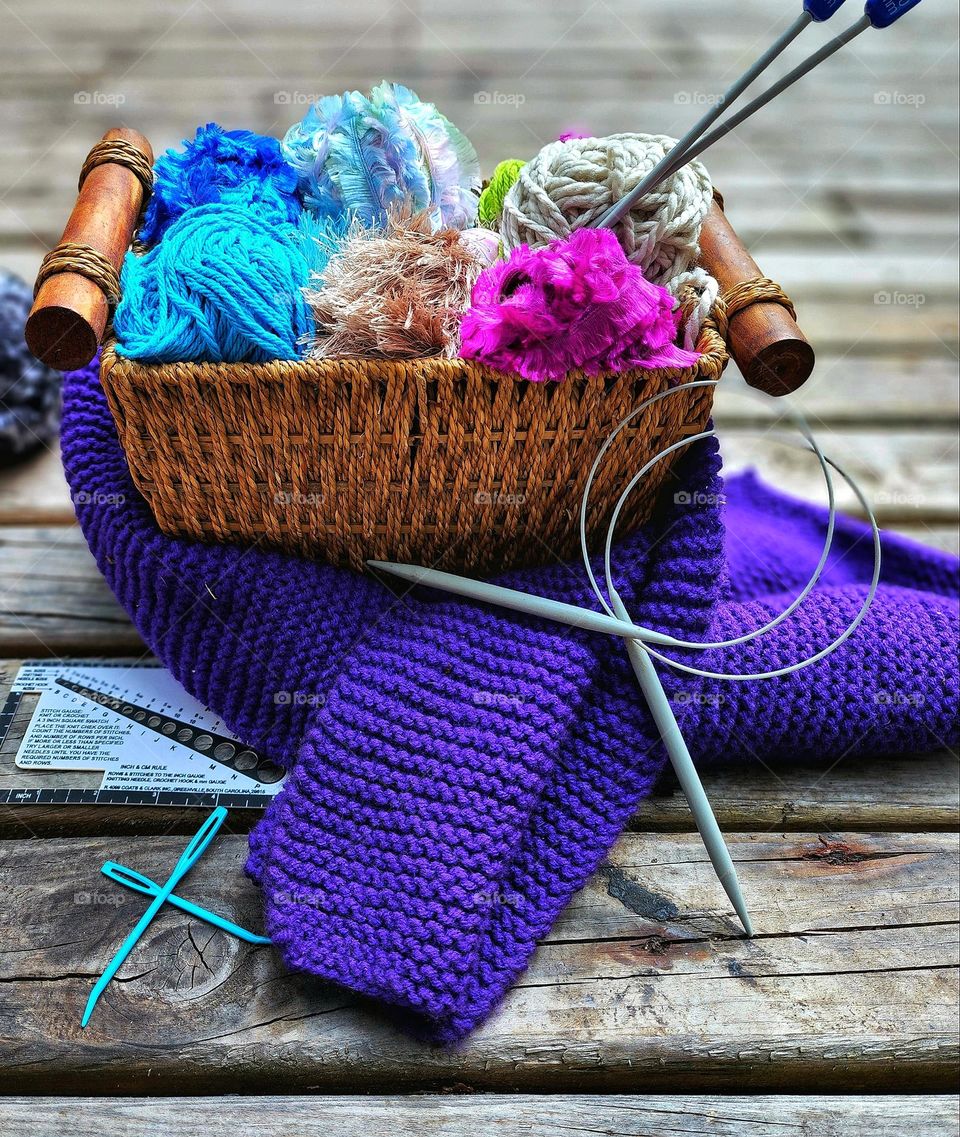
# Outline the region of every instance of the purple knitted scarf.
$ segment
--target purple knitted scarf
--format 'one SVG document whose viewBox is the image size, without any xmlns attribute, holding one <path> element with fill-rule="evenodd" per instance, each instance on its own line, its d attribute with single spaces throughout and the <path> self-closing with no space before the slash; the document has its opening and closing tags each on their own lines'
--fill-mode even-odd
<svg viewBox="0 0 960 1137">
<path fill-rule="evenodd" d="M 149 646 L 187 689 L 221 715 L 237 735 L 294 771 L 252 835 L 248 871 L 263 888 L 266 926 L 287 964 L 387 1002 L 418 1032 L 446 1042 L 460 1038 L 488 1016 L 573 893 L 585 883 L 665 766 L 663 751 L 620 642 L 419 591 L 396 596 L 372 578 L 255 548 L 198 544 L 161 535 L 130 478 L 94 367 L 67 377 L 62 448 L 79 522 L 105 576 Z M 803 672 L 773 681 L 724 684 L 660 671 L 697 763 L 841 758 L 933 749 L 957 743 L 957 569 L 953 558 L 887 535 L 883 585 L 868 618 L 845 648 Z M 690 640 L 727 639 L 763 623 L 792 599 L 815 565 L 823 541 L 824 511 L 779 495 L 748 474 L 720 481 L 717 448 L 710 443 L 688 453 L 678 468 L 680 498 L 616 549 L 617 588 L 636 621 Z M 717 670 L 764 671 L 825 646 L 858 610 L 873 562 L 868 532 L 860 522 L 841 519 L 826 582 L 795 616 L 766 637 L 695 661 Z M 593 604 L 582 567 L 558 564 L 505 577 L 510 585 L 581 604 Z"/>
</svg>

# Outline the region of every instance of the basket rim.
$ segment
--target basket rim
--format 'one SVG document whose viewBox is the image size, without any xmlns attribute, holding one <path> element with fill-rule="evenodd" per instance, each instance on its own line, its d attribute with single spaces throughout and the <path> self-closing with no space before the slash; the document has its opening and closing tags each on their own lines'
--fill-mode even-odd
<svg viewBox="0 0 960 1137">
<path fill-rule="evenodd" d="M 121 380 L 169 384 L 183 382 L 280 383 L 298 379 L 306 381 L 401 380 L 451 381 L 462 378 L 466 370 L 475 378 L 495 383 L 505 380 L 538 388 L 550 389 L 571 384 L 601 384 L 613 378 L 629 382 L 644 378 L 650 381 L 686 382 L 702 374 L 721 374 L 729 360 L 727 344 L 715 316 L 704 322 L 695 350 L 701 352 L 698 360 L 690 368 L 632 368 L 617 372 L 604 371 L 589 374 L 579 369 L 568 372 L 562 379 L 549 382 L 531 380 L 514 372 L 506 372 L 460 357 L 449 358 L 437 356 L 397 359 L 351 357 L 224 363 L 187 361 L 164 363 L 146 363 L 116 354 L 113 331 L 105 341 L 101 357 L 101 377 L 112 375 Z"/>
</svg>

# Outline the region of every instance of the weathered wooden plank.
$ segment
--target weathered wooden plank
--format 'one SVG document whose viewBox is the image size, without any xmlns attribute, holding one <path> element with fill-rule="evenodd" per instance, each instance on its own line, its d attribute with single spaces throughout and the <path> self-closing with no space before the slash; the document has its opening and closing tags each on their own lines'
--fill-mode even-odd
<svg viewBox="0 0 960 1137">
<path fill-rule="evenodd" d="M 44 657 L 62 654 L 85 655 L 138 655 L 144 650 L 143 643 L 101 576 L 77 526 L 56 528 L 15 530 L 0 527 L 0 654 Z M 72 613 L 68 621 L 63 621 L 63 611 Z"/>
<path fill-rule="evenodd" d="M 785 406 L 802 410 L 816 432 L 824 425 L 837 427 L 880 428 L 895 434 L 909 428 L 943 427 L 956 421 L 960 409 L 960 392 L 956 362 L 945 358 L 912 358 L 893 354 L 878 358 L 854 354 L 844 356 L 820 354 L 814 372 L 806 384 L 784 401 L 757 398 L 757 394 L 744 392 L 741 376 L 733 362 L 716 392 L 714 417 L 723 438 L 726 430 L 770 421 L 771 415 Z"/>
<path fill-rule="evenodd" d="M 170 911 L 157 919 L 102 1000 L 86 1032 L 78 1024 L 88 989 L 143 905 L 97 878 L 98 865 L 109 856 L 162 880 L 182 846 L 182 839 L 0 842 L 0 915 L 8 932 L 0 951 L 0 1086 L 43 1093 L 52 1076 L 63 1093 L 277 1092 L 308 1088 L 383 1092 L 457 1085 L 486 1089 L 646 1091 L 737 1089 L 808 1091 L 889 1089 L 893 1070 L 899 1091 L 947 1092 L 955 1075 L 956 839 L 939 835 L 864 838 L 732 836 L 732 848 L 760 935 L 750 942 L 739 937 L 696 836 L 626 837 L 613 849 L 609 864 L 571 904 L 493 1020 L 456 1049 L 432 1047 L 405 1038 L 382 1015 L 343 992 L 281 970 L 273 953 L 213 934 Z M 186 893 L 250 926 L 256 926 L 257 895 L 240 876 L 245 841 L 222 839 L 193 872 Z"/>
<path fill-rule="evenodd" d="M 860 485 L 882 525 L 954 522 L 957 515 L 957 476 L 959 444 L 955 431 L 905 430 L 894 435 L 829 427 L 815 422 L 813 430 L 824 452 L 838 461 Z M 721 446 L 727 471 L 755 467 L 767 482 L 794 496 L 815 501 L 827 501 L 820 472 L 813 454 L 763 437 L 758 438 L 731 428 L 723 432 Z M 862 512 L 852 489 L 837 484 L 837 508 L 856 514 Z M 781 429 L 789 429 L 789 422 L 784 422 Z"/>
<path fill-rule="evenodd" d="M 888 526 L 893 531 L 898 532 L 919 542 L 951 553 L 955 556 L 960 555 L 960 532 L 957 525 L 936 525 L 920 523 L 915 525 L 905 524 Z"/>
<path fill-rule="evenodd" d="M 269 1137 L 364 1137 L 386 1133 L 400 1137 L 443 1134 L 447 1137 L 531 1137 L 586 1137 L 601 1133 L 614 1137 L 667 1137 L 671 1134 L 708 1137 L 839 1137 L 957 1137 L 957 1097 L 948 1095 L 906 1096 L 680 1096 L 451 1094 L 395 1097 L 322 1096 L 194 1097 L 189 1100 L 156 1098 L 40 1098 L 0 1100 L 0 1128 L 27 1137 L 114 1137 L 148 1131 L 154 1137 L 180 1137 L 187 1112 L 192 1126 L 212 1137 L 240 1132 Z"/>
</svg>

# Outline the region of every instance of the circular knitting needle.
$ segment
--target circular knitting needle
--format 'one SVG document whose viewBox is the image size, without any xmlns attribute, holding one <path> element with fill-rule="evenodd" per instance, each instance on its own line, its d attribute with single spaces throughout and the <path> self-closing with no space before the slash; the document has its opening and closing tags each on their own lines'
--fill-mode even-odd
<svg viewBox="0 0 960 1137">
<path fill-rule="evenodd" d="M 589 631 L 639 639 L 669 647 L 681 646 L 675 638 L 634 624 L 628 619 L 617 619 L 606 614 L 566 603 L 442 571 L 410 564 L 368 560 L 369 567 L 400 578 L 412 584 L 426 586 L 474 600 Z"/>
<path fill-rule="evenodd" d="M 605 613 L 591 610 L 429 568 L 370 560 L 367 565 L 405 580 L 581 629 L 614 634 L 624 639 L 630 662 L 688 802 L 714 869 L 748 935 L 754 935 L 734 864 L 651 657 L 655 656 L 669 666 L 701 677 L 732 681 L 758 680 L 791 674 L 813 665 L 838 649 L 851 636 L 871 607 L 879 581 L 881 557 L 879 530 L 873 511 L 855 480 L 822 452 L 798 411 L 792 416 L 808 448 L 818 458 L 829 500 L 826 540 L 818 564 L 805 586 L 787 608 L 758 628 L 734 639 L 711 642 L 682 641 L 633 624 L 613 583 L 610 556 L 617 520 L 633 489 L 652 467 L 677 450 L 715 435 L 715 428 L 679 440 L 657 453 L 629 480 L 610 519 L 604 553 L 605 576 L 609 601 L 603 597 L 590 562 L 586 540 L 586 517 L 590 493 L 597 470 L 617 435 L 650 405 L 675 394 L 679 388 L 669 388 L 645 400 L 612 431 L 593 463 L 581 501 L 580 526 L 584 565 L 592 587 Z M 853 490 L 870 521 L 874 550 L 874 571 L 862 606 L 843 631 L 822 649 L 802 659 L 771 670 L 738 674 L 702 670 L 661 655 L 652 645 L 665 638 L 673 639 L 673 646 L 697 650 L 721 649 L 757 639 L 787 619 L 807 598 L 823 573 L 834 540 L 836 503 L 830 468 L 834 468 Z M 696 385 L 712 386 L 715 380 L 701 380 Z"/>
<path fill-rule="evenodd" d="M 753 937 L 754 931 L 733 861 L 704 788 L 652 660 L 645 647 L 635 639 L 625 639 L 625 646 L 633 670 L 661 736 L 673 769 L 688 803 L 701 837 L 717 876 L 749 937 Z M 609 596 L 611 604 L 618 617 L 628 621 L 629 616 L 616 589 L 610 589 Z"/>
<path fill-rule="evenodd" d="M 633 670 L 649 707 L 716 873 L 748 936 L 754 935 L 752 925 L 732 859 L 654 665 L 642 642 L 660 643 L 669 639 L 674 647 L 680 644 L 676 639 L 633 624 L 618 594 L 611 590 L 610 597 L 615 617 L 587 609 L 433 569 L 412 565 L 370 560 L 368 566 L 409 582 L 593 632 L 613 634 L 624 639 Z"/>
</svg>

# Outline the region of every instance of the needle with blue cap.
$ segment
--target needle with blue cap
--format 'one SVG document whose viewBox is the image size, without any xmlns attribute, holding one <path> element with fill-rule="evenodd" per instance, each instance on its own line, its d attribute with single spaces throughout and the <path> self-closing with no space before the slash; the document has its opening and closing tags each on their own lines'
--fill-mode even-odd
<svg viewBox="0 0 960 1137">
<path fill-rule="evenodd" d="M 177 885 L 202 856 L 227 817 L 227 809 L 218 806 L 204 822 L 188 844 L 165 883 L 161 886 L 147 878 L 113 862 L 107 862 L 102 869 L 110 879 L 154 897 L 149 906 L 134 928 L 126 938 L 91 991 L 81 1021 L 81 1028 L 87 1026 L 98 1000 L 161 908 L 168 902 L 250 942 L 271 942 L 264 937 L 256 937 L 233 924 L 192 905 L 173 894 Z"/>
<path fill-rule="evenodd" d="M 718 99 L 716 103 L 630 192 L 611 206 L 595 223 L 597 227 L 610 227 L 620 221 L 641 198 L 653 190 L 659 183 L 696 158 L 868 28 L 882 29 L 890 26 L 919 4 L 921 0 L 867 0 L 863 16 L 842 33 L 815 52 L 780 80 L 709 134 L 702 136 L 811 22 L 824 22 L 833 16 L 846 0 L 805 0 L 803 13 L 747 71 Z"/>
<path fill-rule="evenodd" d="M 605 442 L 590 471 L 581 504 L 580 527 L 584 566 L 604 613 L 441 571 L 414 565 L 368 560 L 369 567 L 409 582 L 583 630 L 608 633 L 623 638 L 633 670 L 719 880 L 748 935 L 753 936 L 753 926 L 731 856 L 655 666 L 653 657 L 686 674 L 719 680 L 744 681 L 781 677 L 811 666 L 838 649 L 859 626 L 873 602 L 879 581 L 881 558 L 879 528 L 870 504 L 856 482 L 821 450 L 798 412 L 790 414 L 806 440 L 801 449 L 812 451 L 818 459 L 828 495 L 829 510 L 825 539 L 819 562 L 805 586 L 784 610 L 760 627 L 734 639 L 712 643 L 684 641 L 633 623 L 613 581 L 611 554 L 617 521 L 631 493 L 653 466 L 681 448 L 715 435 L 714 429 L 683 438 L 658 453 L 632 477 L 619 498 L 608 526 L 604 551 L 605 596 L 598 586 L 587 550 L 586 521 L 590 491 L 601 461 L 618 434 L 652 404 L 681 390 L 673 386 L 645 401 L 620 423 Z M 787 619 L 808 597 L 824 572 L 832 546 L 835 528 L 836 506 L 831 468 L 837 472 L 852 489 L 871 523 L 875 569 L 859 612 L 828 646 L 803 659 L 766 672 L 734 674 L 701 669 L 664 656 L 657 648 L 666 647 L 702 650 L 721 649 L 757 639 Z M 716 380 L 697 380 L 683 387 L 715 386 Z"/>
</svg>

